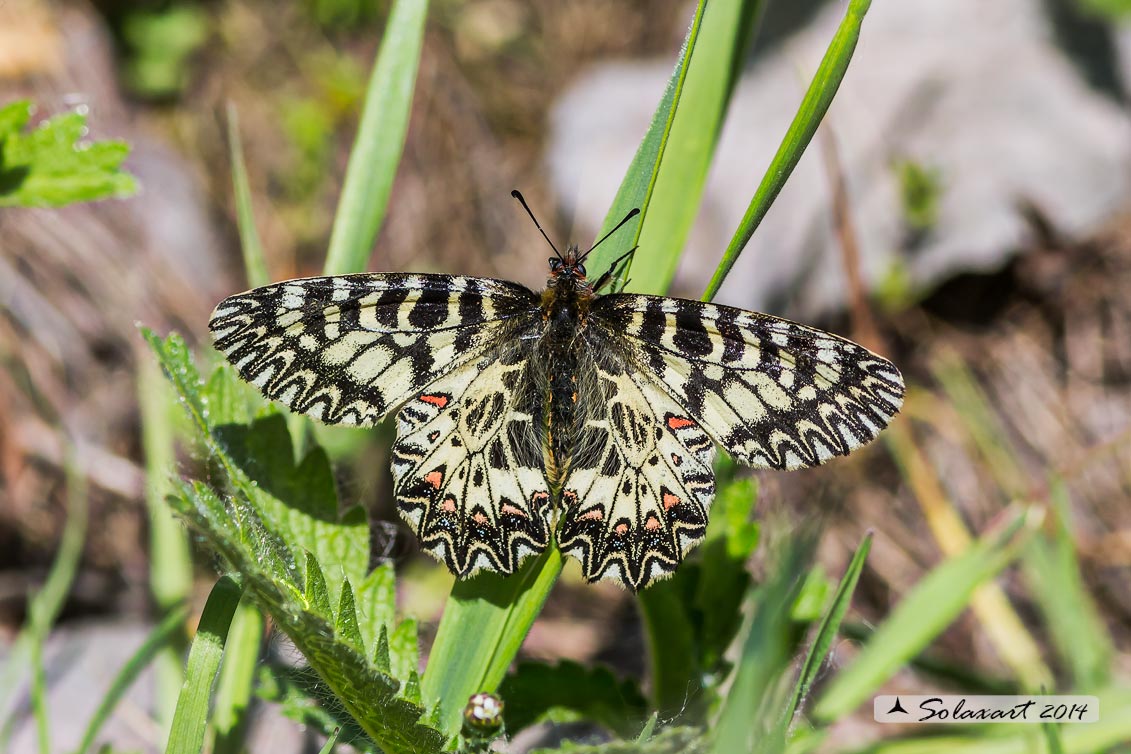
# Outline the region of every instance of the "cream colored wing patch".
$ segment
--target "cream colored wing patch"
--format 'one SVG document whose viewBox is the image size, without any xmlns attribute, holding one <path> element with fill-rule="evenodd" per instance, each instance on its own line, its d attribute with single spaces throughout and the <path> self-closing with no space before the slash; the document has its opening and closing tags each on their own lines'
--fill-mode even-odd
<svg viewBox="0 0 1131 754">
<path fill-rule="evenodd" d="M 397 415 L 398 436 L 393 448 L 392 471 L 398 508 L 429 554 L 441 561 L 455 574 L 462 578 L 482 569 L 511 574 L 524 558 L 542 552 L 548 544 L 547 514 L 550 500 L 531 414 L 524 407 L 526 357 L 507 363 L 504 359 L 480 358 L 440 378 L 409 400 Z"/>
<path fill-rule="evenodd" d="M 715 450 L 709 437 L 647 373 L 633 373 L 609 364 L 596 368 L 603 401 L 586 426 L 587 437 L 581 444 L 586 453 L 575 458 L 562 497 L 562 519 L 558 534 L 562 551 L 579 558 L 587 580 L 614 580 L 636 591 L 674 572 L 685 554 L 704 537 L 708 510 L 714 494 L 714 479 L 711 465 Z"/>
</svg>

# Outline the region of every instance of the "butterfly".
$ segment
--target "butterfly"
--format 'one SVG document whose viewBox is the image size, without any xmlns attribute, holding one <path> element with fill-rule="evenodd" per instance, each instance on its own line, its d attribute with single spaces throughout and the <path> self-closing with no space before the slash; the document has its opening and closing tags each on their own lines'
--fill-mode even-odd
<svg viewBox="0 0 1131 754">
<path fill-rule="evenodd" d="M 586 275 L 584 254 L 572 245 L 561 255 L 551 241 L 548 283 L 540 293 L 514 282 L 456 275 L 380 273 L 292 279 L 229 297 L 216 306 L 209 324 L 216 348 L 265 396 L 328 424 L 371 426 L 395 414 L 397 434 L 391 455 L 397 509 L 428 552 L 461 578 L 482 570 L 511 574 L 527 558 L 543 552 L 555 538 L 562 551 L 577 558 L 588 581 L 613 580 L 635 591 L 673 573 L 687 553 L 703 538 L 715 489 L 712 465 L 717 447 L 752 468 L 800 469 L 842 456 L 874 439 L 899 410 L 905 390 L 901 374 L 891 362 L 844 338 L 778 317 L 700 301 L 602 290 L 614 283 L 622 257 L 593 282 Z M 520 193 L 514 193 L 546 237 Z"/>
</svg>

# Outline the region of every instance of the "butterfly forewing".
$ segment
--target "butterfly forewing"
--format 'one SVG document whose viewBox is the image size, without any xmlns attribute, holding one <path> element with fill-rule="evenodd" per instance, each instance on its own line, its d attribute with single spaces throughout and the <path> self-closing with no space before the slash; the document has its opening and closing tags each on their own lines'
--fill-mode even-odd
<svg viewBox="0 0 1131 754">
<path fill-rule="evenodd" d="M 331 424 L 373 425 L 431 381 L 505 341 L 538 304 L 535 293 L 515 283 L 461 276 L 390 274 L 361 274 L 331 277 L 299 279 L 262 287 L 223 300 L 213 313 L 210 324 L 216 346 L 238 370 L 242 378 L 257 386 L 265 395 L 295 410 Z"/>
<path fill-rule="evenodd" d="M 726 452 L 742 463 L 757 467 L 796 469 L 815 465 L 849 452 L 874 439 L 900 409 L 904 389 L 901 374 L 889 361 L 846 339 L 787 320 L 730 307 L 680 299 L 616 293 L 596 300 L 591 315 L 594 323 L 623 345 L 626 359 L 672 397 Z"/>
</svg>

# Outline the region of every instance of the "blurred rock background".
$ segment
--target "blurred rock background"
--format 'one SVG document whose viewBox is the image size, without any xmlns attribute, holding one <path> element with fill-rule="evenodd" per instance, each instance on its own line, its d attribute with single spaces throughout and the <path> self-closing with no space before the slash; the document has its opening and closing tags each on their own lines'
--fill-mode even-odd
<svg viewBox="0 0 1131 754">
<path fill-rule="evenodd" d="M 1131 227 L 1126 214 L 1131 186 L 1131 126 L 1126 115 L 1131 39 L 1119 0 L 875 0 L 852 66 L 825 126 L 726 284 L 718 300 L 814 321 L 850 335 L 844 267 L 832 210 L 830 171 L 842 173 L 866 283 L 892 356 L 924 390 L 938 390 L 940 372 L 956 361 L 973 368 L 1012 445 L 1017 493 L 1041 497 L 1049 468 L 1068 479 L 1086 576 L 1124 653 L 1129 649 L 1131 541 Z M 90 483 L 92 527 L 78 579 L 48 658 L 60 710 L 86 697 L 102 647 L 139 641 L 149 615 L 143 473 L 138 427 L 136 370 L 145 357 L 134 323 L 178 331 L 203 346 L 206 316 L 217 299 L 243 287 L 226 139 L 225 106 L 237 107 L 258 222 L 274 278 L 318 273 L 356 118 L 387 8 L 381 0 L 188 0 L 181 2 L 3 0 L 0 4 L 0 103 L 29 97 L 44 117 L 76 107 L 88 113 L 91 137 L 127 139 L 134 147 L 128 166 L 144 184 L 140 197 L 52 211 L 0 209 L 0 648 L 15 633 L 56 546 L 64 515 L 62 471 L 69 437 Z M 591 238 L 643 133 L 690 17 L 690 4 L 674 0 L 433 0 L 406 152 L 370 269 L 462 272 L 542 284 L 545 255 L 507 194 L 521 187 L 555 238 Z M 840 2 L 772 2 L 738 90 L 674 293 L 698 296 L 775 149 L 843 9 Z M 857 463 L 786 476 L 765 475 L 760 509 L 828 519 L 831 525 L 821 557 L 834 575 L 868 526 L 880 532 L 856 602 L 863 617 L 878 616 L 940 556 L 915 506 L 881 448 Z M 631 600 L 614 589 L 585 587 L 565 579 L 523 650 L 531 655 L 609 661 L 622 672 L 639 673 L 639 631 Z M 924 446 L 971 529 L 980 530 L 1003 508 L 1000 479 L 962 442 L 953 411 L 941 401 L 928 405 L 934 427 Z M 448 582 L 414 555 L 403 529 L 389 546 L 410 573 L 403 602 L 428 622 L 437 620 Z M 367 503 L 375 520 L 395 521 L 386 478 L 367 471 L 382 451 L 366 447 L 341 466 L 343 494 Z M 999 662 L 970 620 L 945 635 L 944 651 L 992 672 Z M 122 745 L 153 749 L 144 683 L 119 721 Z M 12 740 L 18 752 L 34 733 L 25 713 Z"/>
</svg>

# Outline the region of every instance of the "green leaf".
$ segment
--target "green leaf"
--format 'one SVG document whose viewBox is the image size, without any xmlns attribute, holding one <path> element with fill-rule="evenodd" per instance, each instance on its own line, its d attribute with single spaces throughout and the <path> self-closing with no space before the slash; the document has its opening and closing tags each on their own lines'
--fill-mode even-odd
<svg viewBox="0 0 1131 754">
<path fill-rule="evenodd" d="M 404 147 L 421 49 L 428 4 L 426 0 L 397 0 L 393 5 L 370 81 L 356 139 L 350 156 L 323 274 L 329 275 L 363 271 L 384 218 L 394 178 Z"/>
<path fill-rule="evenodd" d="M 396 597 L 396 585 L 394 568 L 392 562 L 383 562 L 368 574 L 356 591 L 359 627 L 366 647 L 375 647 L 379 636 L 387 627 L 394 624 Z M 364 510 L 357 508 L 363 516 Z"/>
<path fill-rule="evenodd" d="M 223 432 L 213 429 L 197 372 L 180 337 L 161 339 L 143 330 L 210 452 L 222 470 L 234 496 L 228 504 L 206 485 L 176 480 L 170 505 L 242 575 L 249 594 L 301 651 L 340 704 L 387 754 L 440 751 L 446 739 L 439 731 L 418 723 L 425 709 L 398 696 L 403 683 L 370 664 L 358 620 L 336 621 L 328 608 L 335 597 L 332 584 L 338 583 L 339 608 L 347 611 L 353 593 L 344 585 L 364 581 L 369 556 L 368 533 L 356 511 L 336 522 L 337 505 L 325 457 L 317 447 L 296 467 L 285 425 L 276 414 L 247 426 L 226 425 Z M 398 633 L 400 656 L 409 655 L 408 641 L 415 638 L 415 627 Z M 364 614 L 392 612 L 391 605 L 363 608 Z M 328 586 L 305 585 L 304 572 L 316 581 L 322 575 Z M 382 590 L 370 589 L 366 596 L 381 596 Z M 306 562 L 305 572 L 296 561 Z M 410 672 L 404 683 L 414 681 Z"/>
<path fill-rule="evenodd" d="M 685 562 L 672 578 L 653 584 L 637 595 L 638 605 L 645 630 L 649 653 L 649 672 L 652 702 L 663 718 L 679 715 L 695 720 L 703 711 L 699 693 L 703 671 L 693 618 L 689 608 L 694 602 L 693 590 L 698 580 L 697 564 Z"/>
<path fill-rule="evenodd" d="M 1082 692 L 1108 684 L 1115 651 L 1101 616 L 1084 583 L 1072 535 L 1068 527 L 1070 506 L 1063 480 L 1054 479 L 1050 487 L 1050 497 L 1053 502 L 1051 536 L 1041 534 L 1032 540 L 1022 558 L 1023 571 L 1030 587 L 1029 591 L 1045 619 L 1058 654 L 1070 671 L 1074 687 Z"/>
<path fill-rule="evenodd" d="M 337 616 L 336 630 L 340 637 L 364 655 L 365 650 L 357 618 L 353 591 L 348 579 L 342 583 L 341 596 Z M 412 642 L 412 649 L 416 650 L 416 640 L 415 631 L 413 631 Z M 399 677 L 405 677 L 395 672 L 393 673 Z M 410 622 L 406 621 L 402 626 Z"/>
<path fill-rule="evenodd" d="M 0 108 L 0 206 L 57 206 L 112 197 L 127 197 L 137 192 L 136 179 L 119 168 L 129 152 L 128 144 L 118 141 L 80 142 L 86 134 L 86 117 L 78 113 L 56 115 L 26 134 L 21 130 L 30 120 L 32 105 L 26 101 L 19 101 Z"/>
<path fill-rule="evenodd" d="M 283 715 L 305 727 L 313 728 L 328 738 L 338 729 L 340 742 L 368 754 L 382 754 L 378 748 L 356 721 L 345 712 L 328 691 L 324 683 L 308 668 L 299 668 L 272 664 L 260 669 L 256 691 L 258 696 L 266 701 L 277 704 Z"/>
<path fill-rule="evenodd" d="M 177 510 L 242 576 L 250 593 L 261 607 L 271 615 L 277 627 L 287 635 L 322 679 L 340 704 L 387 754 L 437 752 L 443 747 L 445 737 L 438 731 L 418 723 L 425 711 L 423 707 L 397 697 L 402 683 L 373 666 L 368 659 L 338 633 L 331 617 L 314 611 L 308 607 L 298 584 L 287 577 L 295 572 L 279 564 L 281 543 L 272 544 L 272 536 L 249 508 L 237 505 L 226 505 L 205 484 L 178 482 L 177 494 L 171 502 Z"/>
<path fill-rule="evenodd" d="M 396 628 L 389 637 L 388 645 L 389 649 L 390 665 L 394 676 L 400 678 L 407 678 L 412 674 L 418 672 L 419 659 L 418 640 L 418 629 L 415 619 L 405 619 Z"/>
<path fill-rule="evenodd" d="M 170 733 L 166 754 L 198 754 L 203 748 L 213 687 L 220 664 L 228 631 L 242 593 L 241 585 L 233 576 L 227 575 L 220 578 L 214 586 L 204 607 L 186 664 L 185 682 L 177 702 Z"/>
<path fill-rule="evenodd" d="M 872 0 L 850 0 L 845 17 L 833 38 L 802 101 L 798 111 L 751 201 L 702 298 L 706 301 L 712 299 L 791 174 L 816 131 L 840 85 L 858 40 L 863 20 Z"/>
<path fill-rule="evenodd" d="M 625 739 L 637 733 L 648 714 L 646 702 L 637 684 L 631 680 L 618 680 L 607 667 L 586 668 L 576 662 L 563 661 L 553 666 L 540 663 L 522 663 L 502 681 L 498 693 L 505 703 L 504 714 L 507 732 L 511 735 L 535 723 L 554 709 L 567 709 L 586 719 L 598 722 Z"/>
<path fill-rule="evenodd" d="M 530 558 L 513 575 L 506 577 L 492 573 L 481 573 L 471 578 L 456 581 L 440 622 L 422 681 L 422 697 L 430 704 L 438 701 L 444 731 L 449 735 L 456 735 L 462 727 L 462 711 L 470 695 L 481 692 L 493 692 L 497 689 L 562 569 L 562 554 L 552 546 L 536 558 Z"/>
<path fill-rule="evenodd" d="M 986 534 L 961 554 L 944 562 L 924 577 L 896 607 L 856 658 L 833 679 L 813 711 L 813 716 L 820 721 L 836 720 L 853 710 L 936 637 L 966 608 L 975 589 L 993 577 L 1014 559 L 1039 522 L 1040 517 L 1032 510 L 1023 510 L 1001 529 Z"/>
</svg>

